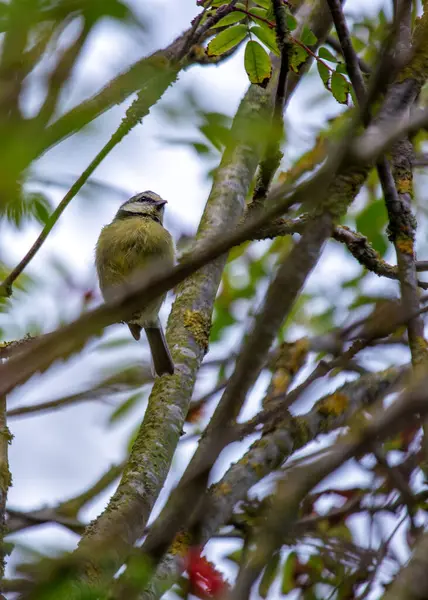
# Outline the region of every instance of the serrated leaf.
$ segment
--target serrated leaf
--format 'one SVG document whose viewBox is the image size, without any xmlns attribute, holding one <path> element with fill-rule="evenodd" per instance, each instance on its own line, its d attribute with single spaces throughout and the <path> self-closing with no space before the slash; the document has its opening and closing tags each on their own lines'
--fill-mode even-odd
<svg viewBox="0 0 428 600">
<path fill-rule="evenodd" d="M 251 83 L 259 85 L 262 87 L 266 87 L 270 79 L 272 70 L 271 63 L 268 54 L 258 42 L 251 40 L 247 44 L 245 49 L 244 62 L 245 69 Z"/>
<path fill-rule="evenodd" d="M 303 29 L 303 31 L 301 36 L 300 41 L 307 46 L 311 46 L 317 43 L 317 38 L 310 29 L 306 26 Z"/>
<path fill-rule="evenodd" d="M 337 101 L 342 104 L 347 104 L 348 96 L 350 89 L 349 83 L 344 76 L 339 73 L 334 72 L 331 77 L 331 81 L 330 85 L 332 94 Z"/>
<path fill-rule="evenodd" d="M 330 62 L 337 63 L 338 61 L 336 57 L 325 47 L 321 47 L 318 52 L 318 56 L 321 58 Z"/>
<path fill-rule="evenodd" d="M 251 27 L 250 31 L 264 44 L 274 53 L 279 56 L 279 51 L 276 40 L 276 36 L 273 30 L 256 25 L 256 26 Z"/>
<path fill-rule="evenodd" d="M 323 81 L 324 86 L 329 90 L 330 78 L 330 71 L 326 65 L 319 61 L 317 61 L 317 68 L 322 81 Z"/>
<path fill-rule="evenodd" d="M 279 564 L 280 560 L 280 552 L 274 554 L 268 563 L 263 573 L 259 586 L 259 596 L 265 600 L 268 596 L 269 590 L 274 581 L 277 574 Z"/>
<path fill-rule="evenodd" d="M 283 569 L 281 587 L 281 593 L 285 595 L 290 593 L 295 587 L 295 572 L 298 561 L 297 554 L 294 552 L 290 552 L 284 564 Z"/>
<path fill-rule="evenodd" d="M 243 20 L 247 16 L 243 13 L 241 13 L 237 11 L 229 14 L 224 17 L 216 24 L 211 27 L 211 29 L 219 28 L 231 25 Z"/>
<path fill-rule="evenodd" d="M 226 29 L 213 38 L 209 44 L 206 51 L 208 56 L 218 56 L 226 52 L 234 47 L 242 41 L 247 36 L 247 27 L 243 24 L 240 24 L 233 26 Z"/>
</svg>

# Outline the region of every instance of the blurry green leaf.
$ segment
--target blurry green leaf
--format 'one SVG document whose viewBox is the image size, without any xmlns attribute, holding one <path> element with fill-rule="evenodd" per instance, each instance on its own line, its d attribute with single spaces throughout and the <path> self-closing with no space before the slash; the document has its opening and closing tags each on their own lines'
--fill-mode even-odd
<svg viewBox="0 0 428 600">
<path fill-rule="evenodd" d="M 198 154 L 203 155 L 210 154 L 212 151 L 210 147 L 205 144 L 198 142 L 192 142 L 191 144 L 195 150 Z"/>
<path fill-rule="evenodd" d="M 338 61 L 336 57 L 325 47 L 321 47 L 318 52 L 318 56 L 321 58 L 326 60 L 330 62 L 337 63 Z"/>
<path fill-rule="evenodd" d="M 241 563 L 242 557 L 242 550 L 241 548 L 239 549 L 234 551 L 224 557 L 225 558 L 239 565 Z"/>
<path fill-rule="evenodd" d="M 142 392 L 137 392 L 133 394 L 116 408 L 110 416 L 109 421 L 110 424 L 116 423 L 118 421 L 128 414 L 142 398 Z"/>
<path fill-rule="evenodd" d="M 247 35 L 247 29 L 246 25 L 240 24 L 231 27 L 221 32 L 208 44 L 207 51 L 208 56 L 218 56 L 228 51 L 241 42 Z"/>
<path fill-rule="evenodd" d="M 214 312 L 214 317 L 210 333 L 210 343 L 217 342 L 221 339 L 225 329 L 230 326 L 235 324 L 236 320 L 231 313 L 230 310 L 222 306 L 216 305 Z"/>
<path fill-rule="evenodd" d="M 229 14 L 222 18 L 217 24 L 213 25 L 211 29 L 213 29 L 228 26 L 236 23 L 243 20 L 247 16 L 243 13 L 241 13 L 237 11 Z"/>
<path fill-rule="evenodd" d="M 340 62 L 339 62 L 336 68 L 336 72 L 339 73 L 346 75 L 347 73 L 346 65 L 344 63 Z"/>
<path fill-rule="evenodd" d="M 290 67 L 292 71 L 298 73 L 299 67 L 307 60 L 308 54 L 306 50 L 300 46 L 294 43 L 290 63 Z"/>
<path fill-rule="evenodd" d="M 317 43 L 317 38 L 310 29 L 306 26 L 304 26 L 302 34 L 300 38 L 300 41 L 307 46 L 311 46 Z"/>
<path fill-rule="evenodd" d="M 355 277 L 343 282 L 342 284 L 342 288 L 344 289 L 351 288 L 357 288 L 360 283 L 364 275 L 365 274 L 361 273 Z"/>
<path fill-rule="evenodd" d="M 330 71 L 326 65 L 319 61 L 317 61 L 317 69 L 325 87 L 329 90 L 330 78 Z"/>
<path fill-rule="evenodd" d="M 259 587 L 258 593 L 261 598 L 266 599 L 268 595 L 270 588 L 274 581 L 277 574 L 278 569 L 280 561 L 280 553 L 278 552 L 272 555 L 272 557 L 267 564 L 265 568 L 260 582 Z"/>
<path fill-rule="evenodd" d="M 269 9 L 271 6 L 271 0 L 256 0 L 256 4 L 267 9 Z"/>
<path fill-rule="evenodd" d="M 366 45 L 364 41 L 359 38 L 355 36 L 352 36 L 352 44 L 355 52 L 358 53 L 365 49 Z"/>
<path fill-rule="evenodd" d="M 349 542 L 353 542 L 353 537 L 351 532 L 349 528 L 345 523 L 341 523 L 329 528 L 327 533 L 330 538 L 337 538 Z"/>
<path fill-rule="evenodd" d="M 44 225 L 49 221 L 50 216 L 52 212 L 52 207 L 48 198 L 43 194 L 39 193 L 35 193 L 30 195 L 31 206 L 32 212 L 37 219 Z"/>
<path fill-rule="evenodd" d="M 251 27 L 250 31 L 263 43 L 274 53 L 279 56 L 279 50 L 277 45 L 276 38 L 274 31 L 268 28 L 264 28 L 258 25 Z"/>
<path fill-rule="evenodd" d="M 339 103 L 343 104 L 347 104 L 350 87 L 348 82 L 345 77 L 337 72 L 334 72 L 332 75 L 330 84 L 332 93 L 334 97 Z"/>
<path fill-rule="evenodd" d="M 259 17 L 263 19 L 266 19 L 267 17 L 267 10 L 264 8 L 255 7 L 251 7 L 250 11 L 249 12 L 257 17 Z M 253 19 L 257 22 L 259 21 L 257 19 Z"/>
<path fill-rule="evenodd" d="M 230 140 L 230 131 L 231 121 L 228 116 L 217 112 L 205 112 L 203 115 L 203 122 L 199 128 L 201 132 L 212 145 L 220 152 L 223 150 Z"/>
<path fill-rule="evenodd" d="M 128 335 L 125 337 L 102 341 L 95 347 L 99 350 L 103 350 L 114 349 L 129 346 L 131 342 L 134 343 L 132 336 Z"/>
<path fill-rule="evenodd" d="M 388 248 L 388 243 L 384 231 L 388 221 L 387 212 L 383 200 L 379 200 L 370 203 L 356 216 L 356 227 L 359 232 L 366 236 L 377 252 L 382 256 L 384 256 Z"/>
<path fill-rule="evenodd" d="M 262 87 L 266 87 L 270 79 L 272 70 L 270 60 L 268 55 L 262 46 L 257 41 L 248 41 L 245 49 L 244 66 L 251 83 L 259 85 Z"/>
<path fill-rule="evenodd" d="M 47 196 L 39 192 L 28 192 L 22 195 L 18 195 L 10 200 L 6 206 L 6 216 L 15 226 L 19 227 L 26 221 L 32 218 L 36 219 L 43 224 L 47 222 L 53 209 Z"/>
<path fill-rule="evenodd" d="M 292 31 L 296 29 L 298 24 L 297 20 L 291 13 L 287 13 L 286 20 L 287 26 L 290 31 Z"/>
<path fill-rule="evenodd" d="M 290 593 L 295 587 L 295 580 L 296 568 L 298 564 L 298 558 L 296 553 L 293 551 L 288 554 L 288 555 L 283 567 L 281 589 L 281 593 L 285 595 Z"/>
</svg>

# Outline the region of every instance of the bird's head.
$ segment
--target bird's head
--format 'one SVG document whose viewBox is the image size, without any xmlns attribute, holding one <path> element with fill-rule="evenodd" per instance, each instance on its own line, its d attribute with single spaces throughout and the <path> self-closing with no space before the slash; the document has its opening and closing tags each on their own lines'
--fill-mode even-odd
<svg viewBox="0 0 428 600">
<path fill-rule="evenodd" d="M 163 225 L 164 208 L 167 201 L 163 199 L 157 194 L 151 191 L 145 191 L 134 196 L 121 205 L 116 215 L 115 219 L 125 219 L 131 217 L 149 218 Z"/>
</svg>

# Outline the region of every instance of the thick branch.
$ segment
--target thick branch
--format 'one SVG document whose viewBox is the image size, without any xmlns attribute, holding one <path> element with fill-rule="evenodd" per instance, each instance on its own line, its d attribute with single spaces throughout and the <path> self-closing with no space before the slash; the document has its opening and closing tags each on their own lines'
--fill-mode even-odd
<svg viewBox="0 0 428 600">
<path fill-rule="evenodd" d="M 386 394 L 400 382 L 405 375 L 406 369 L 389 369 L 383 372 L 365 376 L 354 382 L 345 384 L 333 393 L 320 399 L 307 414 L 295 418 L 289 417 L 279 426 L 254 443 L 244 456 L 236 463 L 232 465 L 220 481 L 210 488 L 201 519 L 201 543 L 205 544 L 230 518 L 237 503 L 245 498 L 249 490 L 261 480 L 284 462 L 290 454 L 303 447 L 310 441 L 315 439 L 321 434 L 331 432 L 346 423 L 350 416 L 363 407 L 372 405 L 380 395 Z M 140 597 L 140 600 L 155 600 L 170 587 L 183 568 L 181 555 L 188 542 L 188 536 L 186 532 L 178 534 L 177 540 L 161 562 L 150 585 Z M 150 550 L 147 545 L 143 545 L 143 549 Z"/>
<path fill-rule="evenodd" d="M 142 535 L 154 503 L 165 481 L 187 412 L 197 372 L 207 350 L 212 308 L 226 260 L 219 252 L 214 262 L 200 270 L 179 289 L 168 324 L 167 336 L 176 368 L 173 376 L 158 378 L 153 388 L 146 413 L 121 481 L 106 510 L 88 528 L 79 546 L 78 553 L 83 557 L 92 557 L 86 567 L 86 576 L 95 581 L 113 575 L 124 561 L 136 540 Z M 264 91 L 254 85 L 246 95 L 237 114 L 232 131 L 232 144 L 227 148 L 216 176 L 198 232 L 195 254 L 203 256 L 202 245 L 220 229 L 232 230 L 242 216 L 247 195 L 263 146 L 259 135 L 255 136 L 254 131 L 260 132 L 259 121 L 262 125 L 271 110 L 273 85 Z M 100 562 L 105 560 L 107 554 L 110 571 L 101 573 Z"/>
</svg>

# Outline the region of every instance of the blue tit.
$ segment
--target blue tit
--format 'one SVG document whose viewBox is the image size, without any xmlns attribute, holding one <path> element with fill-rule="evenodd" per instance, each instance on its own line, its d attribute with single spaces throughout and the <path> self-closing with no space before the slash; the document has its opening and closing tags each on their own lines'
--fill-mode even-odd
<svg viewBox="0 0 428 600">
<path fill-rule="evenodd" d="M 96 248 L 96 266 L 101 290 L 105 300 L 113 299 L 119 286 L 121 286 L 139 271 L 147 267 L 151 261 L 157 261 L 161 267 L 173 265 L 175 255 L 173 239 L 163 225 L 163 218 L 166 201 L 154 192 L 146 191 L 132 197 L 120 207 L 112 222 L 103 228 L 99 237 Z M 158 314 L 166 293 L 153 301 L 140 312 L 133 315 L 127 324 L 134 338 L 139 341 L 142 327 L 144 328 L 151 351 L 155 373 L 159 376 L 174 373 L 174 366 L 159 319 Z"/>
</svg>

